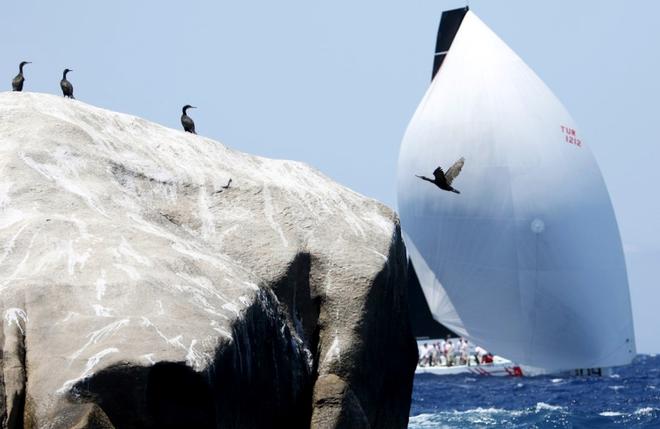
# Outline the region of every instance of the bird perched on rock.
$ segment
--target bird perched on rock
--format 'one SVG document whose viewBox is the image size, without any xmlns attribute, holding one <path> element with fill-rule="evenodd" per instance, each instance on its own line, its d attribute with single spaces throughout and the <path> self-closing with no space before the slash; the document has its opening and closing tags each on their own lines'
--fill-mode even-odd
<svg viewBox="0 0 660 429">
<path fill-rule="evenodd" d="M 185 105 L 182 109 L 181 123 L 183 127 L 185 132 L 189 132 L 193 134 L 196 134 L 194 121 L 187 114 L 187 110 L 190 108 L 196 108 L 196 107 L 189 105 Z"/>
<path fill-rule="evenodd" d="M 443 190 L 453 192 L 459 194 L 461 193 L 452 187 L 451 185 L 454 179 L 458 176 L 462 169 L 465 161 L 463 157 L 462 157 L 457 161 L 448 169 L 447 173 L 444 173 L 441 167 L 437 167 L 433 173 L 435 179 L 432 179 L 422 176 L 415 175 L 423 180 L 428 181 L 434 184 L 438 187 Z"/>
<path fill-rule="evenodd" d="M 67 68 L 63 71 L 63 77 L 60 83 L 60 84 L 63 94 L 64 97 L 68 97 L 72 99 L 76 99 L 73 95 L 73 87 L 71 83 L 67 80 L 67 72 L 74 71 Z"/>
<path fill-rule="evenodd" d="M 30 62 L 24 61 L 19 64 L 19 71 L 18 75 L 16 75 L 12 81 L 12 87 L 13 91 L 18 91 L 18 92 L 22 91 L 24 82 L 25 80 L 23 73 L 23 69 L 24 65 L 32 63 Z"/>
</svg>

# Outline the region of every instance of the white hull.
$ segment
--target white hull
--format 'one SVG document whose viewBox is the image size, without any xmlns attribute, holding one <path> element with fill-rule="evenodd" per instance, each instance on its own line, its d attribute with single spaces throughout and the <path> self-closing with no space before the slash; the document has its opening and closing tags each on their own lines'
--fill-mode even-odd
<svg viewBox="0 0 660 429">
<path fill-rule="evenodd" d="M 516 377 L 523 376 L 527 377 L 552 375 L 566 377 L 606 377 L 612 375 L 612 368 L 602 368 L 580 369 L 568 371 L 550 371 L 533 367 L 519 366 L 510 361 L 502 359 L 502 362 L 498 362 L 491 364 L 474 365 L 468 366 L 464 365 L 450 366 L 434 366 L 422 367 L 418 366 L 414 374 L 449 375 L 469 374 L 481 376 L 512 376 Z"/>
<path fill-rule="evenodd" d="M 481 376 L 520 376 L 524 375 L 520 368 L 520 367 L 509 361 L 497 363 L 467 366 L 466 365 L 450 366 L 452 367 L 442 366 L 417 367 L 415 373 L 416 374 L 449 375 L 469 374 Z"/>
<path fill-rule="evenodd" d="M 534 367 L 526 365 L 520 365 L 512 361 L 497 355 L 493 356 L 493 363 L 484 363 L 477 365 L 474 357 L 476 352 L 472 344 L 467 351 L 470 358 L 470 365 L 457 365 L 447 366 L 443 364 L 427 366 L 417 366 L 414 374 L 451 375 L 468 374 L 484 376 L 523 376 L 527 377 L 542 376 L 573 377 L 586 377 L 611 376 L 613 367 L 576 369 L 568 370 L 556 370 Z M 417 343 L 421 355 L 425 346 L 430 345 L 434 345 L 442 340 L 436 339 L 425 339 L 423 340 L 418 340 Z M 459 339 L 453 338 L 449 340 L 456 344 Z M 455 359 L 459 359 L 456 354 Z"/>
</svg>

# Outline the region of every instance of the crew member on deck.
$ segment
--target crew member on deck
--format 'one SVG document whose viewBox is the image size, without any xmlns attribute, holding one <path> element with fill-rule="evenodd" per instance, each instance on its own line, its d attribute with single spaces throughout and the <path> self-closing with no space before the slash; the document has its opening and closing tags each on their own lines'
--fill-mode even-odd
<svg viewBox="0 0 660 429">
<path fill-rule="evenodd" d="M 448 338 L 445 343 L 445 348 L 444 350 L 445 358 L 447 362 L 447 366 L 452 366 L 453 364 L 453 354 L 454 348 L 451 340 Z"/>
</svg>

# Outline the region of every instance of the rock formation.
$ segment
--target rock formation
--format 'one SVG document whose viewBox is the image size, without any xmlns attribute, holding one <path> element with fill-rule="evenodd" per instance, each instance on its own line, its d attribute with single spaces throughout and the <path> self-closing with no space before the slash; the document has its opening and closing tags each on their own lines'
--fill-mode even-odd
<svg viewBox="0 0 660 429">
<path fill-rule="evenodd" d="M 0 332 L 0 414 L 3 428 L 248 428 L 287 427 L 404 428 L 407 424 L 416 352 L 409 325 L 405 290 L 406 260 L 396 215 L 383 205 L 348 190 L 302 163 L 267 159 L 241 153 L 211 140 L 160 126 L 139 118 L 103 110 L 75 100 L 35 93 L 1 93 L 0 98 L 0 306 L 3 316 Z"/>
</svg>

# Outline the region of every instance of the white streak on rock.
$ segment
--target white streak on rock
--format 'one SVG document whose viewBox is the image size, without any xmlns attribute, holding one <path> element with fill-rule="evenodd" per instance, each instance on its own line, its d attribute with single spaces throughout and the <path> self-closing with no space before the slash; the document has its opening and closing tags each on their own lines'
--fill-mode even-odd
<svg viewBox="0 0 660 429">
<path fill-rule="evenodd" d="M 72 354 L 69 358 L 73 360 L 79 357 L 84 351 L 87 347 L 113 335 L 115 333 L 120 329 L 130 323 L 130 319 L 126 318 L 111 323 L 98 330 L 92 332 L 88 335 L 89 339 L 85 345 L 81 348 Z"/>
<path fill-rule="evenodd" d="M 339 337 L 335 336 L 331 345 L 324 357 L 323 364 L 326 364 L 334 361 L 341 362 L 341 351 Z"/>
<path fill-rule="evenodd" d="M 127 274 L 131 280 L 135 281 L 140 279 L 141 277 L 139 273 L 135 267 L 128 265 L 115 263 L 114 266 Z"/>
<path fill-rule="evenodd" d="M 73 318 L 80 316 L 80 313 L 76 312 L 69 311 L 66 316 L 61 322 L 61 323 L 65 323 L 72 319 Z"/>
<path fill-rule="evenodd" d="M 178 347 L 184 349 L 186 349 L 185 345 L 182 343 L 183 335 L 180 334 L 170 339 L 166 339 L 166 340 L 170 345 Z"/>
<path fill-rule="evenodd" d="M 88 232 L 86 223 L 78 219 L 74 216 L 68 217 L 63 219 L 61 216 L 53 216 L 54 219 L 58 219 L 66 221 L 73 222 L 79 230 L 80 238 L 87 239 L 93 238 L 92 237 Z"/>
<path fill-rule="evenodd" d="M 114 315 L 112 314 L 113 310 L 112 309 L 104 307 L 102 307 L 104 306 L 97 304 L 92 305 L 92 306 L 95 312 L 96 316 L 105 317 L 111 317 Z"/>
<path fill-rule="evenodd" d="M 119 352 L 118 348 L 108 348 L 99 352 L 88 359 L 84 370 L 82 374 L 77 378 L 66 381 L 56 392 L 60 394 L 65 393 L 74 385 L 79 381 L 88 377 L 93 374 L 93 368 L 106 356 L 110 354 Z"/>
<path fill-rule="evenodd" d="M 66 250 L 68 262 L 67 263 L 67 270 L 70 276 L 75 274 L 76 265 L 79 265 L 81 271 L 83 269 L 85 264 L 91 253 L 89 249 L 83 253 L 77 254 L 74 248 L 73 241 L 68 239 L 63 246 Z"/>
<path fill-rule="evenodd" d="M 20 153 L 19 157 L 30 167 L 48 179 L 54 182 L 61 188 L 80 197 L 86 202 L 88 206 L 107 218 L 109 217 L 89 190 L 82 185 L 85 182 L 79 178 L 78 173 L 70 163 L 71 158 L 61 149 L 52 154 L 60 161 L 60 165 L 42 164 L 36 161 L 24 153 Z"/>
<path fill-rule="evenodd" d="M 193 339 L 188 349 L 188 352 L 186 356 L 186 361 L 188 365 L 196 369 L 201 368 L 205 360 L 204 355 L 196 351 L 194 347 L 198 340 Z"/>
<path fill-rule="evenodd" d="M 344 214 L 344 220 L 347 224 L 353 231 L 355 235 L 365 239 L 367 237 L 361 224 L 362 220 L 358 217 L 349 209 L 342 202 L 341 206 L 342 206 Z"/>
<path fill-rule="evenodd" d="M 276 231 L 279 235 L 284 247 L 288 247 L 288 242 L 281 227 L 274 219 L 274 212 L 273 208 L 271 195 L 268 186 L 264 185 L 263 187 L 264 203 L 264 209 L 266 218 L 272 229 Z"/>
<path fill-rule="evenodd" d="M 20 210 L 10 206 L 11 199 L 9 193 L 12 183 L 4 182 L 6 183 L 0 183 L 0 230 L 7 228 L 26 218 L 26 214 Z"/>
<path fill-rule="evenodd" d="M 215 224 L 214 217 L 209 208 L 209 203 L 207 199 L 206 193 L 206 189 L 204 186 L 200 186 L 198 194 L 198 214 L 202 222 L 202 226 L 201 230 L 203 239 L 208 239 L 212 237 L 216 232 L 215 228 Z"/>
<path fill-rule="evenodd" d="M 2 263 L 6 258 L 13 250 L 15 245 L 16 240 L 28 225 L 21 226 L 21 227 L 7 242 L 3 244 L 2 249 L 2 253 L 0 256 L 0 263 Z"/>
<path fill-rule="evenodd" d="M 219 325 L 219 323 L 215 320 L 211 320 L 210 325 L 212 326 L 213 330 L 219 333 L 227 338 L 231 340 L 233 340 L 231 333 Z"/>
<path fill-rule="evenodd" d="M 121 238 L 121 242 L 117 249 L 118 253 L 123 256 L 142 265 L 148 266 L 152 266 L 152 263 L 149 258 L 141 254 L 133 248 L 123 235 Z"/>
<path fill-rule="evenodd" d="M 227 303 L 223 305 L 222 304 L 222 308 L 229 311 L 233 312 L 236 316 L 239 316 L 240 312 L 240 311 L 236 305 L 232 303 Z"/>
<path fill-rule="evenodd" d="M 197 250 L 185 243 L 179 241 L 172 244 L 172 249 L 193 259 L 197 259 L 202 260 L 211 264 L 219 268 L 227 268 L 227 263 L 219 257 L 212 256 L 201 252 Z"/>
<path fill-rule="evenodd" d="M 258 291 L 259 289 L 259 287 L 255 284 L 251 282 L 243 281 L 243 283 L 251 289 L 255 291 Z"/>
<path fill-rule="evenodd" d="M 327 295 L 331 291 L 333 287 L 333 281 L 332 283 L 333 276 L 333 272 L 334 272 L 333 268 L 329 268 L 326 275 L 325 280 L 323 283 L 323 289 Z"/>
<path fill-rule="evenodd" d="M 30 251 L 28 250 L 25 254 L 24 258 L 17 264 L 16 268 L 11 275 L 10 275 L 4 279 L 3 280 L 1 284 L 0 282 L 0 288 L 4 288 L 5 286 L 9 284 L 17 278 L 19 273 L 22 271 L 30 255 Z"/>
<path fill-rule="evenodd" d="M 164 229 L 144 219 L 138 215 L 134 213 L 128 213 L 127 216 L 132 222 L 133 227 L 145 233 L 159 237 L 168 240 L 172 242 L 176 242 L 180 241 L 180 238 Z"/>
<path fill-rule="evenodd" d="M 25 220 L 27 216 L 25 213 L 20 210 L 12 208 L 6 208 L 0 211 L 0 230 L 8 228 L 12 226 L 21 221 Z"/>
<path fill-rule="evenodd" d="M 10 308 L 5 311 L 4 318 L 7 324 L 10 326 L 14 324 L 18 327 L 22 334 L 25 334 L 24 327 L 28 321 L 28 317 L 26 313 L 23 309 L 17 308 Z"/>
<path fill-rule="evenodd" d="M 225 237 L 230 234 L 239 229 L 239 225 L 234 225 L 230 227 L 223 230 L 216 236 L 214 240 L 217 244 L 219 247 L 223 246 Z"/>
<path fill-rule="evenodd" d="M 97 279 L 95 284 L 96 288 L 96 294 L 97 300 L 101 300 L 105 294 L 106 290 L 106 282 L 105 278 L 106 276 L 106 272 L 105 270 L 101 270 L 101 276 Z"/>
<path fill-rule="evenodd" d="M 186 350 L 185 345 L 181 341 L 183 337 L 179 335 L 175 337 L 169 338 L 156 326 L 146 317 L 142 316 L 142 326 L 147 327 L 153 328 L 160 337 L 168 344 L 172 346 Z"/>
<path fill-rule="evenodd" d="M 176 275 L 190 284 L 197 286 L 202 290 L 219 298 L 223 300 L 224 302 L 228 302 L 222 295 L 215 291 L 213 287 L 213 282 L 209 278 L 202 276 L 195 276 L 182 272 L 177 272 Z"/>
<path fill-rule="evenodd" d="M 9 195 L 9 190 L 11 189 L 12 183 L 8 182 L 3 182 L 5 183 L 0 183 L 0 210 L 2 210 L 9 206 L 9 201 L 10 203 L 11 199 Z"/>
<path fill-rule="evenodd" d="M 394 223 L 390 219 L 386 217 L 381 214 L 374 212 L 368 212 L 363 215 L 362 218 L 364 221 L 380 229 L 383 233 L 391 236 L 394 232 Z"/>
<path fill-rule="evenodd" d="M 364 249 L 378 256 L 384 260 L 384 262 L 387 262 L 388 260 L 387 256 L 373 249 L 367 248 L 369 247 L 364 247 Z"/>
<path fill-rule="evenodd" d="M 158 315 L 164 315 L 165 313 L 163 305 L 162 300 L 157 300 L 158 307 Z"/>
</svg>

